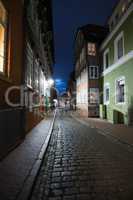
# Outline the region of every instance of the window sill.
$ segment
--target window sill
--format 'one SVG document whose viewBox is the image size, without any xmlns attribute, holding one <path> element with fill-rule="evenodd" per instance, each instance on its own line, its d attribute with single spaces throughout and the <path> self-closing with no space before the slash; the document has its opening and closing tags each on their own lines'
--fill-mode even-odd
<svg viewBox="0 0 133 200">
<path fill-rule="evenodd" d="M 104 105 L 109 105 L 111 103 L 109 102 L 104 102 Z"/>
<path fill-rule="evenodd" d="M 121 106 L 122 105 L 126 105 L 126 102 L 117 102 L 116 105 Z"/>
<path fill-rule="evenodd" d="M 104 76 L 108 74 L 122 65 L 123 65 L 127 62 L 133 58 L 133 51 L 131 51 L 129 52 L 117 61 L 113 64 L 108 67 L 108 69 L 104 70 L 102 74 L 102 76 Z"/>
</svg>

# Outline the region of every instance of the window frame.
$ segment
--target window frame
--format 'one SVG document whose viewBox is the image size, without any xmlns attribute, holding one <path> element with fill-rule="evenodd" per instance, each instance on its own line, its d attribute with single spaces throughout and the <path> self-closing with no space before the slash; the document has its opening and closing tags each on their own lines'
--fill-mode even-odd
<svg viewBox="0 0 133 200">
<path fill-rule="evenodd" d="M 125 50 L 124 41 L 124 32 L 123 31 L 121 32 L 120 33 L 116 38 L 114 42 L 114 58 L 115 62 L 116 62 L 121 59 L 125 54 Z M 122 38 L 123 44 L 123 56 L 122 55 L 119 59 L 118 56 L 118 43 Z"/>
<path fill-rule="evenodd" d="M 115 101 L 116 105 L 122 105 L 126 104 L 126 86 L 125 77 L 124 76 L 117 78 L 115 81 Z M 124 101 L 122 102 L 118 102 L 118 82 L 121 82 L 119 81 L 124 81 Z"/>
<path fill-rule="evenodd" d="M 34 56 L 33 51 L 29 42 L 27 40 L 26 45 L 26 83 L 27 87 L 32 88 L 33 88 L 33 80 L 34 66 Z"/>
<path fill-rule="evenodd" d="M 4 50 L 3 54 L 4 52 L 3 61 L 3 71 L 0 71 L 0 76 L 3 77 L 9 76 L 8 71 L 8 53 L 7 49 L 8 45 L 7 47 L 8 43 L 8 12 L 5 6 L 1 0 L 0 1 L 0 2 L 5 12 L 5 18 L 6 18 L 4 22 L 0 21 L 1 26 L 4 28 L 4 49 L 2 50 Z"/>
<path fill-rule="evenodd" d="M 89 100 L 89 104 L 94 105 L 98 105 L 100 101 L 99 90 L 99 88 L 91 87 L 93 88 L 89 88 Z M 94 91 L 90 92 L 92 91 L 90 90 L 94 90 L 95 88 L 95 93 L 97 92 L 98 97 L 97 95 L 98 99 L 98 100 L 94 102 L 91 102 L 91 97 L 90 99 L 91 95 L 92 92 L 94 92 Z M 97 91 L 96 92 L 96 90 L 97 90 Z"/>
<path fill-rule="evenodd" d="M 89 66 L 89 79 L 94 80 L 95 79 L 99 79 L 99 66 Z M 93 76 L 91 76 L 91 70 L 93 67 Z M 96 71 L 98 71 L 97 72 L 97 77 L 94 75 Z M 95 68 L 96 70 L 95 72 Z"/>
<path fill-rule="evenodd" d="M 106 83 L 104 86 L 104 105 L 109 105 L 110 103 L 110 83 Z M 109 89 L 109 99 L 107 101 L 106 96 L 106 90 Z"/>
<path fill-rule="evenodd" d="M 110 65 L 109 58 L 109 48 L 105 50 L 103 57 L 104 70 L 108 69 Z M 108 53 L 108 67 L 106 61 L 106 56 Z"/>
<path fill-rule="evenodd" d="M 33 88 L 36 89 L 34 90 L 38 92 L 39 90 L 39 84 L 40 70 L 39 60 L 36 58 L 34 58 L 34 66 L 33 70 L 34 68 L 33 75 L 33 81 L 34 79 L 33 84 Z"/>
<path fill-rule="evenodd" d="M 92 56 L 95 57 L 97 53 L 96 47 L 96 43 L 92 42 L 88 42 L 87 45 L 87 54 L 88 56 Z M 89 50 L 89 45 L 91 45 L 91 51 L 92 49 L 92 45 L 95 45 L 95 55 L 93 51 L 90 55 Z"/>
</svg>

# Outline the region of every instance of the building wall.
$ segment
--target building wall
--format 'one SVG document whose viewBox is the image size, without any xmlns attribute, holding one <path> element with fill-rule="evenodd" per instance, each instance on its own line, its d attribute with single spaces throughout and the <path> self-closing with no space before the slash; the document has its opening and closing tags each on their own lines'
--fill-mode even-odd
<svg viewBox="0 0 133 200">
<path fill-rule="evenodd" d="M 51 11 L 50 6 L 51 1 L 47 1 L 43 2 L 30 0 L 28 4 L 27 5 L 26 20 L 27 24 L 26 31 L 26 40 L 25 45 L 26 49 L 25 58 L 26 62 L 25 63 L 25 86 L 27 89 L 28 98 L 29 100 L 29 95 L 33 95 L 33 100 L 32 111 L 27 105 L 26 110 L 26 123 L 25 128 L 27 133 L 29 131 L 44 118 L 45 108 L 43 113 L 43 111 L 41 111 L 41 106 L 37 104 L 39 103 L 38 100 L 39 99 L 41 100 L 42 96 L 45 96 L 45 90 L 44 92 L 45 86 L 45 79 L 49 79 L 51 77 L 52 73 L 52 66 L 53 62 L 52 57 L 52 49 L 51 44 L 53 39 L 52 36 L 52 25 L 51 27 L 52 20 L 50 16 Z"/>
<path fill-rule="evenodd" d="M 104 38 L 107 33 L 108 29 L 95 25 L 87 25 L 85 26 L 79 28 L 81 29 L 78 29 L 75 44 L 75 68 L 77 80 L 77 87 L 76 85 L 77 91 L 76 89 L 77 95 L 77 108 L 81 109 L 80 110 L 80 113 L 87 116 L 88 117 L 98 117 L 99 115 L 99 74 L 101 70 L 101 67 L 100 62 L 101 58 L 99 52 L 99 47 Z"/>
<path fill-rule="evenodd" d="M 24 1 L 12 0 L 2 0 L 2 2 L 7 11 L 8 16 L 7 33 L 6 44 L 7 42 L 6 65 L 6 69 L 7 69 L 5 74 L 0 74 L 0 134 L 0 158 L 4 156 L 13 148 L 19 143 L 23 140 L 27 132 L 36 125 L 39 123 L 42 118 L 40 110 L 40 106 L 33 106 L 33 110 L 29 111 L 29 98 L 30 93 L 35 93 L 40 96 L 44 94 L 44 85 L 43 81 L 45 77 L 49 78 L 51 75 L 53 57 L 52 56 L 52 37 L 50 37 L 51 33 L 52 33 L 51 18 L 49 20 L 49 16 L 52 10 L 46 9 L 40 6 L 42 11 L 38 12 L 39 18 L 37 22 L 33 17 L 33 23 L 29 24 L 27 23 L 26 14 L 27 14 L 29 18 L 29 12 L 26 11 L 24 6 Z M 27 94 L 27 99 L 28 105 L 20 105 L 20 90 L 14 90 L 10 94 L 10 99 L 12 103 L 19 103 L 19 105 L 13 106 L 9 105 L 5 100 L 5 94 L 8 89 L 13 86 L 21 87 L 20 86 L 25 86 L 24 98 Z M 33 53 L 33 57 L 31 58 L 31 62 L 26 65 L 26 60 L 29 55 L 27 55 L 26 42 L 30 42 Z M 29 75 L 31 80 L 34 87 L 29 87 L 26 81 Z M 37 32 L 35 28 L 39 30 L 45 29 L 45 34 L 38 32 L 37 39 L 35 33 Z M 48 13 L 46 13 L 47 17 L 44 21 L 43 15 L 41 15 L 45 9 Z M 31 68 L 30 63 L 34 63 L 32 64 L 34 69 L 27 71 L 27 69 Z M 38 73 L 36 76 L 34 72 L 38 68 Z M 33 99 L 34 104 L 36 101 L 36 96 Z M 35 61 L 38 60 L 38 67 Z M 49 4 L 50 1 L 44 2 Z M 43 34 L 46 38 L 42 38 Z M 33 7 L 33 4 L 29 5 Z M 43 27 L 37 27 L 41 25 Z M 30 6 L 30 11 L 32 8 Z M 34 3 L 37 3 L 35 0 Z M 38 88 L 35 86 L 38 85 Z M 30 75 L 33 74 L 33 76 Z"/>
<path fill-rule="evenodd" d="M 7 48 L 6 65 L 6 69 L 10 72 L 5 74 L 0 74 L 0 89 L 1 93 L 0 106 L 2 108 L 7 107 L 4 96 L 6 90 L 9 86 L 16 85 L 20 85 L 22 80 L 22 75 L 21 77 L 23 65 L 23 6 L 16 0 L 11 1 L 2 1 L 7 11 L 8 17 L 8 33 L 6 42 L 7 44 Z M 10 14 L 8 13 L 12 13 L 12 15 Z M 17 18 L 15 17 L 18 16 Z"/>
<path fill-rule="evenodd" d="M 130 119 L 129 110 L 132 109 L 133 88 L 132 82 L 133 66 L 133 35 L 132 37 L 133 31 L 133 8 L 131 13 L 122 25 L 121 25 L 112 38 L 106 45 L 103 50 L 109 49 L 109 68 L 103 71 L 103 87 L 107 84 L 109 84 L 110 90 L 110 101 L 106 106 L 106 118 L 110 121 L 114 123 L 118 123 L 118 118 L 116 114 L 114 114 L 118 112 L 122 114 L 124 118 L 124 122 L 125 124 L 129 124 L 130 123 Z M 125 93 L 126 91 L 125 97 L 126 102 L 122 104 L 120 104 L 116 103 L 116 80 L 121 77 L 125 77 Z M 115 60 L 114 42 L 116 38 L 122 31 L 124 35 L 124 56 L 120 60 L 116 61 Z M 126 61 L 121 64 L 120 62 L 127 58 L 127 61 Z M 113 66 L 118 65 L 117 69 Z"/>
<path fill-rule="evenodd" d="M 23 68 L 23 13 L 23 6 L 21 1 L 13 0 L 12 1 L 8 0 L 2 0 L 2 2 L 7 11 L 8 18 L 7 31 L 7 35 L 6 42 L 7 46 L 6 51 L 6 60 L 5 58 L 6 66 L 5 64 L 6 73 L 4 74 L 0 74 L 0 134 L 0 158 L 6 154 L 13 147 L 20 141 L 22 140 L 24 136 L 24 132 L 23 125 L 24 115 L 23 111 L 20 107 L 16 106 L 13 107 L 9 106 L 5 100 L 5 94 L 7 90 L 8 89 L 13 86 L 20 86 L 22 81 L 22 76 L 21 76 Z M 15 103 L 18 103 L 20 99 L 19 98 L 19 91 L 13 91 L 10 96 L 10 100 Z"/>
<path fill-rule="evenodd" d="M 133 11 L 123 24 L 117 31 L 112 38 L 104 48 L 103 52 L 107 49 L 109 48 L 109 65 L 111 65 L 115 63 L 114 56 L 114 41 L 119 33 L 122 32 L 124 33 L 124 43 L 125 53 L 126 55 L 129 51 L 133 50 L 133 44 L 132 46 L 133 42 Z"/>
<path fill-rule="evenodd" d="M 109 105 L 106 105 L 107 109 L 107 119 L 112 122 L 117 122 L 117 120 L 114 115 L 114 112 L 117 111 L 121 112 L 124 116 L 124 120 L 125 124 L 128 124 L 129 117 L 128 116 L 128 108 L 129 110 L 131 106 L 132 108 L 133 92 L 132 76 L 133 72 L 133 59 L 130 60 L 130 61 L 120 66 L 119 69 L 114 70 L 109 74 L 104 77 L 104 84 L 105 86 L 108 82 L 110 85 L 110 101 Z M 126 92 L 125 99 L 126 102 L 123 104 L 117 104 L 116 101 L 116 95 L 115 97 L 116 91 L 116 80 L 121 77 L 125 77 L 125 88 Z"/>
<path fill-rule="evenodd" d="M 80 109 L 81 111 L 81 115 L 88 116 L 88 68 L 85 68 L 81 73 L 79 77 L 77 78 L 76 83 L 77 93 L 76 93 L 77 109 Z"/>
</svg>

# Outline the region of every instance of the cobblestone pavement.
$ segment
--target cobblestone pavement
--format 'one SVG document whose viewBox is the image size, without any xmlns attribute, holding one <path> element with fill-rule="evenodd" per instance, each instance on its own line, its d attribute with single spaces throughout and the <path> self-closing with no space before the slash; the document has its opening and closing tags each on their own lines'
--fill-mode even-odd
<svg viewBox="0 0 133 200">
<path fill-rule="evenodd" d="M 118 143 L 110 138 L 98 133 L 95 128 L 90 128 L 80 123 L 74 119 L 69 116 L 69 114 L 61 114 L 57 117 L 53 133 L 48 150 L 45 156 L 39 173 L 34 186 L 33 189 L 30 200 L 76 200 L 133 200 L 133 151 L 129 151 L 124 148 L 122 144 Z"/>
</svg>

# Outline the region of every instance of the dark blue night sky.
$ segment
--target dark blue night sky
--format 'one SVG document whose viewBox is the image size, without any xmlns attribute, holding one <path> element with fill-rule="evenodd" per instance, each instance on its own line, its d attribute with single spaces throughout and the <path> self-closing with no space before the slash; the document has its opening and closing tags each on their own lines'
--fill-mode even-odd
<svg viewBox="0 0 133 200">
<path fill-rule="evenodd" d="M 66 83 L 68 79 L 70 73 L 73 69 L 73 52 L 74 38 L 74 34 L 77 28 L 80 26 L 88 24 L 95 24 L 104 25 L 113 8 L 117 1 L 118 0 L 92 0 L 94 1 L 88 0 L 53 0 L 53 11 L 54 29 L 55 51 L 55 59 L 56 63 L 54 69 L 54 78 L 57 79 L 57 88 L 61 89 L 60 90 L 60 91 L 65 89 L 63 88 L 66 88 Z"/>
</svg>

